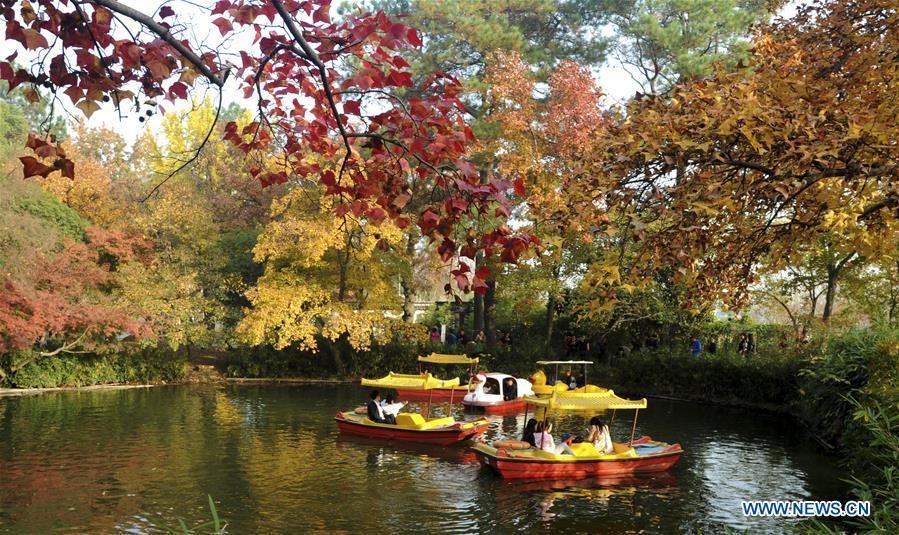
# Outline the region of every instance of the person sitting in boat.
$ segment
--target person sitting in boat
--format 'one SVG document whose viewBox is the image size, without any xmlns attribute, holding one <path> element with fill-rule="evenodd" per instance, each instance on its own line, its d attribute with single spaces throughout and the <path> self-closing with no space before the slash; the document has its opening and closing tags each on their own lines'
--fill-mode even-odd
<svg viewBox="0 0 899 535">
<path fill-rule="evenodd" d="M 506 401 L 514 400 L 518 397 L 517 394 L 517 383 L 512 377 L 507 377 L 503 382 L 503 399 Z"/>
<path fill-rule="evenodd" d="M 537 424 L 536 431 L 534 437 L 536 447 L 545 451 L 557 454 L 565 453 L 571 455 L 576 455 L 569 445 L 566 441 L 556 445 L 554 440 L 551 434 L 552 430 L 552 420 L 547 420 Z"/>
<path fill-rule="evenodd" d="M 614 450 L 609 428 L 597 415 L 591 418 L 586 441 L 593 444 L 597 451 L 601 453 L 612 453 Z"/>
<path fill-rule="evenodd" d="M 367 415 L 370 420 L 376 423 L 389 424 L 395 424 L 396 422 L 395 418 L 386 415 L 380 403 L 381 398 L 378 390 L 373 390 L 370 395 L 371 399 L 368 403 L 367 408 Z"/>
<path fill-rule="evenodd" d="M 565 385 L 568 386 L 571 391 L 577 388 L 577 384 L 576 379 L 572 373 L 569 369 L 565 374 L 562 380 Z"/>
<path fill-rule="evenodd" d="M 399 412 L 408 402 L 399 402 L 393 394 L 387 394 L 386 399 L 381 402 L 381 406 L 386 418 L 390 419 L 391 418 L 395 420 L 396 416 Z"/>
<path fill-rule="evenodd" d="M 532 447 L 536 447 L 535 439 L 535 435 L 536 429 L 538 422 L 535 418 L 530 418 L 527 423 L 522 437 L 522 441 L 529 443 Z"/>
</svg>

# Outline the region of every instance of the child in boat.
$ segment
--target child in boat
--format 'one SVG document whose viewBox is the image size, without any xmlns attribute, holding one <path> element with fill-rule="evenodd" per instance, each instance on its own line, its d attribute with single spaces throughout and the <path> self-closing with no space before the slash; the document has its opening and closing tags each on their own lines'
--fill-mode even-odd
<svg viewBox="0 0 899 535">
<path fill-rule="evenodd" d="M 530 418 L 527 423 L 522 437 L 522 441 L 527 442 L 533 447 L 536 447 L 535 439 L 535 435 L 536 429 L 538 423 L 536 419 Z"/>
<path fill-rule="evenodd" d="M 396 416 L 399 412 L 408 402 L 398 402 L 395 396 L 389 393 L 386 398 L 382 403 L 382 409 L 386 417 L 395 419 Z"/>
<path fill-rule="evenodd" d="M 575 455 L 568 443 L 564 442 L 556 445 L 554 440 L 551 434 L 552 430 L 552 422 L 549 420 L 537 424 L 536 431 L 534 437 L 536 447 L 545 451 L 558 454 L 565 453 L 571 455 Z"/>
<path fill-rule="evenodd" d="M 597 451 L 601 453 L 612 453 L 614 450 L 609 428 L 597 415 L 591 418 L 586 441 L 593 444 Z"/>
</svg>

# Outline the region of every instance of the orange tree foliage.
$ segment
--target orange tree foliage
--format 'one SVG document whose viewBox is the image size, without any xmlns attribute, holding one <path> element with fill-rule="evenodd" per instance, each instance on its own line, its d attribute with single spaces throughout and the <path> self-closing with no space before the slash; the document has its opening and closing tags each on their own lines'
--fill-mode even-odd
<svg viewBox="0 0 899 535">
<path fill-rule="evenodd" d="M 520 294 L 517 301 L 524 302 L 549 298 L 547 306 L 553 308 L 562 292 L 565 279 L 579 275 L 588 256 L 593 239 L 587 219 L 564 216 L 568 202 L 568 193 L 562 186 L 573 172 L 583 148 L 604 134 L 611 122 L 611 116 L 601 108 L 602 93 L 588 69 L 569 61 L 561 62 L 542 85 L 519 53 L 496 51 L 491 54 L 485 80 L 489 88 L 486 108 L 489 112 L 486 121 L 499 133 L 481 144 L 480 149 L 496 158 L 499 175 L 513 182 L 515 194 L 513 207 L 515 220 L 527 226 L 527 231 L 539 237 L 543 246 L 533 249 L 533 262 L 505 271 L 511 277 L 503 287 Z"/>
<path fill-rule="evenodd" d="M 121 264 L 137 260 L 137 255 L 146 244 L 120 233 L 88 228 L 86 242 L 65 241 L 58 252 L 33 251 L 18 273 L 4 276 L 0 283 L 0 354 L 19 349 L 29 349 L 42 342 L 42 350 L 34 353 L 32 358 L 72 350 L 76 347 L 90 347 L 90 343 L 104 337 L 111 338 L 125 331 L 136 338 L 150 334 L 148 323 L 137 319 L 138 311 L 116 306 L 109 293 L 116 284 L 114 270 Z M 8 372 L 0 369 L 0 375 Z"/>
<path fill-rule="evenodd" d="M 354 14 L 332 21 L 330 0 L 217 0 L 206 16 L 177 11 L 166 4 L 152 16 L 114 0 L 7 0 L 0 4 L 0 15 L 5 22 L 7 40 L 18 42 L 25 54 L 0 60 L 0 77 L 13 88 L 22 84 L 33 98 L 40 84 L 67 98 L 88 117 L 108 101 L 124 114 L 164 101 L 187 101 L 191 89 L 200 82 L 220 88 L 230 79 L 256 104 L 256 119 L 245 127 L 230 121 L 223 137 L 261 163 L 248 171 L 265 185 L 310 178 L 319 181 L 329 195 L 336 196 L 335 217 L 365 218 L 375 223 L 390 218 L 402 229 L 416 219 L 422 233 L 438 243 L 440 255 L 447 259 L 458 251 L 452 236 L 460 223 L 506 204 L 509 183 L 494 178 L 482 183 L 475 167 L 464 159 L 467 144 L 475 138 L 464 122 L 459 81 L 437 72 L 415 89 L 404 51 L 422 45 L 419 33 L 381 12 Z M 29 145 L 37 155 L 22 158 L 26 176 L 46 176 L 58 170 L 70 177 L 74 174 L 72 161 L 50 140 L 34 139 Z M 513 260 L 529 245 L 531 239 L 494 227 L 473 239 L 474 249 Z M 335 171 L 308 161 L 309 152 L 339 163 Z M 219 49 L 211 42 L 191 43 L 189 35 L 222 35 Z M 264 164 L 274 152 L 281 166 L 269 171 Z M 394 90 L 407 90 L 424 98 L 398 98 Z M 413 191 L 423 191 L 424 204 L 410 203 Z M 227 42 L 240 43 L 238 54 L 224 49 Z M 406 205 L 422 207 L 414 214 L 404 213 Z M 29 68 L 19 68 L 13 61 L 27 59 Z"/>
<path fill-rule="evenodd" d="M 625 237 L 633 254 L 626 265 L 612 258 L 591 268 L 586 281 L 599 294 L 621 284 L 645 282 L 661 270 L 672 273 L 672 282 L 689 285 L 692 300 L 718 299 L 737 306 L 745 300 L 747 286 L 755 281 L 758 265 L 764 261 L 769 269 L 778 270 L 823 233 L 840 233 L 857 253 L 874 258 L 899 240 L 899 132 L 895 118 L 899 115 L 899 17 L 895 1 L 888 0 L 816 3 L 801 8 L 794 19 L 778 21 L 755 36 L 749 64 L 735 73 L 722 70 L 709 79 L 678 84 L 667 97 L 636 97 L 616 124 L 590 144 L 563 186 L 568 194 L 568 208 L 562 216 L 590 222 L 596 234 L 605 232 Z"/>
</svg>

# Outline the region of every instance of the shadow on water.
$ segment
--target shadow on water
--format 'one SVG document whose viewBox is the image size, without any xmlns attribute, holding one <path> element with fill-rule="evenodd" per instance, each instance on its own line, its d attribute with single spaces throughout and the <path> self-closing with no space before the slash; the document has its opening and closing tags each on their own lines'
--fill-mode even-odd
<svg viewBox="0 0 899 535">
<path fill-rule="evenodd" d="M 738 508 L 743 499 L 846 499 L 836 459 L 822 453 L 789 418 L 752 411 L 654 400 L 638 419 L 637 432 L 684 445 L 685 455 L 670 472 L 652 476 L 589 480 L 522 482 L 503 481 L 477 463 L 466 445 L 445 448 L 340 435 L 333 421 L 335 413 L 364 403 L 367 391 L 355 386 L 251 385 L 243 386 L 174 386 L 134 390 L 75 392 L 0 399 L 0 533 L 69 533 L 157 532 L 183 518 L 189 526 L 208 520 L 207 494 L 213 495 L 231 533 L 360 532 L 412 532 L 457 533 L 490 532 L 715 533 L 727 526 L 756 533 L 783 533 L 790 525 L 782 519 L 745 519 Z M 487 439 L 518 437 L 524 424 L 524 414 L 491 416 Z M 578 415 L 557 417 L 556 432 L 583 433 L 586 418 Z M 630 416 L 619 414 L 612 428 L 617 440 L 626 440 L 631 430 Z M 452 414 L 459 419 L 469 418 L 457 404 Z M 434 417 L 446 412 L 446 404 L 432 407 Z"/>
</svg>

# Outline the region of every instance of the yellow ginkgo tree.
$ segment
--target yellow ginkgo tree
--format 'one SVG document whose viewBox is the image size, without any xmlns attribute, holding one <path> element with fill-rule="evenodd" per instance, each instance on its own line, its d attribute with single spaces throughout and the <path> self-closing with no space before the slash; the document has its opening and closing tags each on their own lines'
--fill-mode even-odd
<svg viewBox="0 0 899 535">
<path fill-rule="evenodd" d="M 351 216 L 334 217 L 333 198 L 325 196 L 319 186 L 308 185 L 295 188 L 273 203 L 270 222 L 266 226 L 254 251 L 256 261 L 265 264 L 265 273 L 247 294 L 251 304 L 239 326 L 239 331 L 247 342 L 253 345 L 270 344 L 277 349 L 294 346 L 302 350 L 318 351 L 320 342 L 328 342 L 339 372 L 343 372 L 345 365 L 336 342 L 345 339 L 354 350 L 367 350 L 375 343 L 386 341 L 398 330 L 408 334 L 422 335 L 388 312 L 401 309 L 394 255 L 405 251 L 402 231 L 387 220 L 377 224 Z"/>
</svg>

